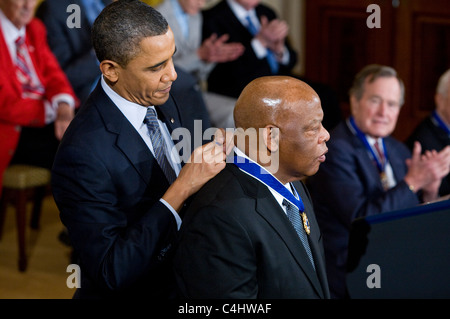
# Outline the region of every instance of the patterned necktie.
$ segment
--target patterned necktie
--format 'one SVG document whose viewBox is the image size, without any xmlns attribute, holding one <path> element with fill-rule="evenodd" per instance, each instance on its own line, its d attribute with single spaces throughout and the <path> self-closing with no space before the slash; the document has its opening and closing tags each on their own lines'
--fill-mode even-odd
<svg viewBox="0 0 450 319">
<path fill-rule="evenodd" d="M 27 61 L 26 54 L 26 50 L 27 50 L 24 37 L 18 37 L 15 42 L 16 46 L 16 75 L 18 79 L 22 86 L 22 96 L 25 98 L 42 99 L 45 91 L 43 87 L 40 83 L 33 83 L 32 74 L 30 67 Z"/>
<path fill-rule="evenodd" d="M 380 160 L 381 164 L 384 165 L 385 163 L 385 158 L 384 154 L 379 145 L 378 141 L 375 141 L 374 146 L 376 150 Z"/>
<path fill-rule="evenodd" d="M 274 54 L 271 50 L 267 49 L 267 59 L 270 67 L 273 74 L 277 74 L 279 69 L 279 65 L 276 58 Z M 247 24 L 247 28 L 249 31 L 253 36 L 257 34 L 258 30 L 251 20 L 250 16 L 246 16 Z"/>
<path fill-rule="evenodd" d="M 156 159 L 158 163 L 165 175 L 170 185 L 174 182 L 177 177 L 165 154 L 166 146 L 161 133 L 155 109 L 148 107 L 146 116 L 144 122 L 147 126 L 151 140 Z"/>
<path fill-rule="evenodd" d="M 298 208 L 285 199 L 283 199 L 282 206 L 286 206 L 287 214 L 288 217 L 295 229 L 305 249 L 313 268 L 315 269 L 314 261 L 313 258 L 306 233 L 303 227 L 302 228 L 302 223 Z"/>
</svg>

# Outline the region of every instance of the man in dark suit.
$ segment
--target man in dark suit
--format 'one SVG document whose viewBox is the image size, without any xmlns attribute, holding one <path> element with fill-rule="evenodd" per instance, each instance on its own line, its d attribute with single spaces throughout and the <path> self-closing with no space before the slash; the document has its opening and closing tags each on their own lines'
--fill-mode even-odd
<svg viewBox="0 0 450 319">
<path fill-rule="evenodd" d="M 220 35 L 229 34 L 229 42 L 241 43 L 245 48 L 244 52 L 240 57 L 233 61 L 217 64 L 208 77 L 208 90 L 215 93 L 237 98 L 245 86 L 254 79 L 262 76 L 279 75 L 296 76 L 291 72 L 297 62 L 297 52 L 289 45 L 288 36 L 289 27 L 285 21 L 277 18 L 276 14 L 272 9 L 256 0 L 221 0 L 217 5 L 203 12 L 203 40 L 214 34 Z M 328 129 L 334 128 L 341 119 L 341 112 L 335 92 L 328 86 L 317 82 L 313 82 L 303 78 L 298 78 L 310 85 L 319 95 L 324 113 L 324 127 Z"/>
<path fill-rule="evenodd" d="M 310 190 L 320 227 L 323 233 L 327 270 L 332 298 L 346 298 L 345 281 L 348 243 L 350 226 L 354 219 L 418 205 L 422 201 L 426 202 L 437 199 L 437 189 L 442 177 L 448 174 L 450 146 L 440 153 L 421 155 L 420 144 L 415 145 L 412 156 L 406 145 L 389 136 L 395 127 L 403 101 L 404 93 L 403 83 L 393 68 L 379 65 L 369 65 L 357 74 L 350 92 L 351 117 L 337 126 L 331 133 L 328 158 L 316 175 L 306 181 Z"/>
<path fill-rule="evenodd" d="M 322 125 L 323 114 L 317 94 L 305 83 L 295 78 L 282 76 L 272 76 L 255 79 L 245 88 L 237 101 L 234 113 L 235 122 L 237 126 L 235 156 L 231 158 L 225 169 L 203 187 L 194 198 L 186 213 L 180 233 L 179 244 L 175 252 L 174 266 L 181 296 L 187 298 L 326 298 L 329 294 L 325 268 L 321 233 L 315 218 L 308 191 L 300 180 L 304 177 L 315 174 L 325 159 L 326 145 L 329 135 Z M 304 222 L 289 219 L 300 219 L 300 211 Z"/>
<path fill-rule="evenodd" d="M 185 201 L 207 181 L 225 167 L 224 138 L 220 137 L 215 141 L 196 148 L 186 164 L 181 166 L 170 132 L 183 129 L 182 139 L 189 141 L 194 128 L 195 115 L 185 101 L 180 101 L 170 94 L 171 87 L 177 76 L 171 59 L 176 49 L 173 34 L 165 19 L 154 9 L 140 1 L 119 0 L 107 6 L 98 17 L 93 27 L 93 42 L 102 73 L 101 80 L 86 102 L 81 108 L 62 140 L 52 171 L 52 191 L 60 212 L 61 219 L 68 230 L 71 242 L 79 258 L 78 263 L 81 269 L 81 286 L 74 295 L 80 298 L 169 298 L 174 296 L 174 280 L 170 265 L 172 242 L 181 223 L 180 215 Z"/>
<path fill-rule="evenodd" d="M 208 78 L 208 91 L 237 98 L 245 86 L 254 79 L 261 76 L 278 75 L 289 75 L 297 60 L 297 54 L 286 41 L 288 30 L 286 22 L 277 18 L 273 10 L 257 1 L 240 0 L 232 1 L 223 0 L 213 7 L 203 12 L 203 39 L 209 38 L 212 34 L 216 34 L 220 37 L 225 34 L 229 34 L 229 42 L 241 43 L 245 48 L 244 53 L 236 60 L 219 64 L 213 69 Z M 271 60 L 276 60 L 277 70 L 271 68 Z M 250 24 L 249 18 L 256 31 L 249 30 Z"/>
<path fill-rule="evenodd" d="M 46 0 L 41 3 L 36 12 L 36 16 L 43 21 L 47 29 L 47 36 L 50 48 L 55 55 L 61 67 L 66 74 L 75 92 L 81 103 L 85 102 L 88 96 L 95 86 L 101 74 L 98 61 L 92 46 L 91 35 L 92 25 L 95 19 L 105 5 L 109 4 L 112 0 Z M 74 8 L 74 4 L 79 11 L 67 11 L 71 8 Z"/>
<path fill-rule="evenodd" d="M 439 79 L 435 96 L 436 109 L 426 118 L 421 122 L 413 132 L 407 141 L 407 145 L 412 149 L 415 141 L 419 141 L 421 143 L 423 151 L 429 151 L 433 150 L 440 151 L 447 146 L 450 145 L 450 70 L 447 70 Z M 439 196 L 445 196 L 450 194 L 450 175 L 447 175 L 442 181 L 439 191 Z"/>
</svg>

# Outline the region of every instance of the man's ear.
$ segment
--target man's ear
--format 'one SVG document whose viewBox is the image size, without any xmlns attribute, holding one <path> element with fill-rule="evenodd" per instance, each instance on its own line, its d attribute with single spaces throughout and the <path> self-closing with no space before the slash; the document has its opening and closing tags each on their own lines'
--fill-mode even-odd
<svg viewBox="0 0 450 319">
<path fill-rule="evenodd" d="M 279 128 L 273 125 L 267 125 L 263 130 L 263 138 L 265 146 L 269 152 L 274 153 L 272 152 L 277 152 L 279 148 L 279 138 L 280 134 L 279 132 Z"/>
<path fill-rule="evenodd" d="M 109 82 L 114 83 L 118 81 L 119 77 L 119 71 L 121 67 L 115 62 L 110 60 L 105 60 L 100 63 L 100 69 L 103 75 Z"/>
</svg>

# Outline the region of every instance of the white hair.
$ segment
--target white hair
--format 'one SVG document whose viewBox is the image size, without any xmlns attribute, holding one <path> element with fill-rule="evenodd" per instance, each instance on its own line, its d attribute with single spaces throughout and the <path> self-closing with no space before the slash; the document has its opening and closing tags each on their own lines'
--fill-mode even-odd
<svg viewBox="0 0 450 319">
<path fill-rule="evenodd" d="M 450 78 L 450 69 L 448 69 L 439 79 L 436 91 L 436 93 L 440 94 L 447 97 L 449 84 Z"/>
</svg>

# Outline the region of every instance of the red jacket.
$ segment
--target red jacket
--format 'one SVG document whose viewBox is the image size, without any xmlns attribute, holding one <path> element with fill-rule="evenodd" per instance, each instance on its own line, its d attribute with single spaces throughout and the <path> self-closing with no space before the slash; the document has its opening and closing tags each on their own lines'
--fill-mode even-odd
<svg viewBox="0 0 450 319">
<path fill-rule="evenodd" d="M 45 125 L 45 111 L 44 104 L 42 100 L 25 99 L 21 97 L 22 93 L 21 86 L 16 76 L 14 64 L 11 57 L 2 32 L 0 32 L 0 195 L 2 182 L 3 174 L 14 154 L 19 139 L 21 126 L 32 126 L 37 127 Z M 46 32 L 45 26 L 35 18 L 26 26 L 26 43 L 38 77 L 45 89 L 45 99 L 50 101 L 56 94 L 65 93 L 72 95 L 76 101 L 75 95 L 67 78 L 50 49 L 47 43 Z"/>
</svg>

